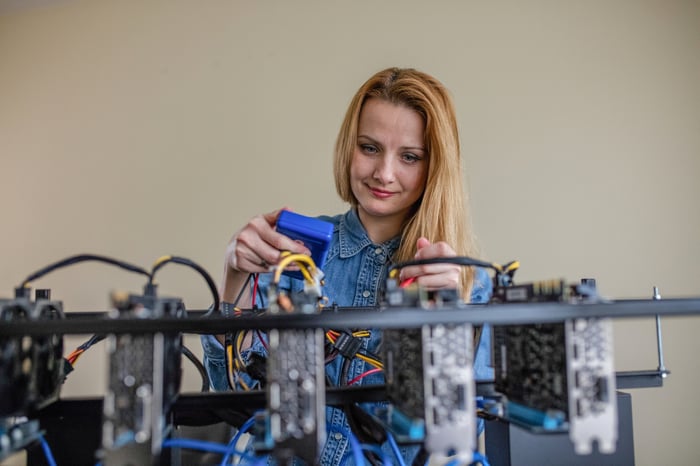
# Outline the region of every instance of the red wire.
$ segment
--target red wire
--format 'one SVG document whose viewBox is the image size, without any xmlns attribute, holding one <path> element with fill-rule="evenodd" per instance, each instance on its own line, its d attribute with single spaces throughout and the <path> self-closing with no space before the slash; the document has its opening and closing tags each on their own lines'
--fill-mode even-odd
<svg viewBox="0 0 700 466">
<path fill-rule="evenodd" d="M 256 333 L 260 341 L 265 349 L 269 351 L 268 345 L 266 343 L 260 331 L 256 329 Z"/>
<path fill-rule="evenodd" d="M 258 284 L 259 274 L 256 273 L 254 277 L 254 285 L 253 289 L 251 307 L 255 307 Z"/>
<path fill-rule="evenodd" d="M 73 365 L 74 365 L 77 360 L 80 356 L 85 350 L 77 349 L 76 349 L 66 358 L 72 366 Z"/>
<path fill-rule="evenodd" d="M 258 288 L 258 284 L 259 274 L 256 273 L 254 277 L 254 283 L 252 297 L 251 307 L 255 308 L 256 297 Z M 269 349 L 260 331 L 256 329 L 256 333 L 259 339 L 263 346 L 266 350 L 270 350 Z"/>
<path fill-rule="evenodd" d="M 416 277 L 411 277 L 401 282 L 399 286 L 402 288 L 405 288 L 416 280 Z"/>
<path fill-rule="evenodd" d="M 382 371 L 382 369 L 378 368 L 373 368 L 359 375 L 352 379 L 348 382 L 348 385 L 352 385 L 357 382 L 361 380 L 363 378 L 369 375 Z"/>
</svg>

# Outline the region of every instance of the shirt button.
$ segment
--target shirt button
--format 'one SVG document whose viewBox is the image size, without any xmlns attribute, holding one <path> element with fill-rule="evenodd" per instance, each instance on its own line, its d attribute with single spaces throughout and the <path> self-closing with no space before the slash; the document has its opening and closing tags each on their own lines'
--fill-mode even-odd
<svg viewBox="0 0 700 466">
<path fill-rule="evenodd" d="M 378 255 L 382 254 L 383 251 L 381 247 L 377 247 L 375 250 L 375 254 Z"/>
<path fill-rule="evenodd" d="M 334 438 L 337 440 L 341 440 L 343 437 L 341 433 L 336 432 L 334 435 Z"/>
<path fill-rule="evenodd" d="M 366 290 L 362 293 L 363 297 L 368 298 L 370 295 L 371 294 L 370 291 Z"/>
</svg>

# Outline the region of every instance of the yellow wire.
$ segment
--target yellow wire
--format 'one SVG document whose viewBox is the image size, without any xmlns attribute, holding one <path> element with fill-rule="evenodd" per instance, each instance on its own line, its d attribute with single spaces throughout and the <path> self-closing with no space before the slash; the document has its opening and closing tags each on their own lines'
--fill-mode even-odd
<svg viewBox="0 0 700 466">
<path fill-rule="evenodd" d="M 281 261 L 286 260 L 298 260 L 303 261 L 311 265 L 315 265 L 311 257 L 303 254 L 295 253 L 285 250 L 280 253 Z"/>
<path fill-rule="evenodd" d="M 236 383 L 236 378 L 246 392 L 251 388 L 247 385 L 243 379 L 239 377 L 235 377 L 234 373 L 233 362 L 234 358 L 233 357 L 233 348 L 231 345 L 227 345 L 226 351 L 228 356 L 227 375 L 231 387 L 235 387 Z"/>
<path fill-rule="evenodd" d="M 236 341 L 236 346 L 238 350 L 237 353 L 236 358 L 237 362 L 239 365 L 239 369 L 245 367 L 245 363 L 242 358 L 241 354 L 240 354 L 243 341 L 246 332 L 238 332 L 237 338 Z"/>
<path fill-rule="evenodd" d="M 358 353 L 357 355 L 356 353 L 356 357 L 368 363 L 373 366 L 378 368 L 383 369 L 383 364 L 379 361 L 373 358 Z"/>
<path fill-rule="evenodd" d="M 303 275 L 304 279 L 308 281 L 312 281 L 313 279 L 310 272 L 309 271 L 309 266 L 306 264 L 296 262 L 299 266 L 299 272 Z M 284 267 L 280 266 L 278 270 L 280 270 L 279 276 L 286 267 L 290 265 L 290 263 L 286 263 Z M 278 280 L 279 282 L 279 277 Z"/>
<path fill-rule="evenodd" d="M 233 366 L 232 362 L 233 354 L 233 348 L 231 345 L 227 345 L 225 350 L 227 354 L 227 376 L 230 384 L 232 388 L 235 387 L 235 382 L 233 374 Z"/>
<path fill-rule="evenodd" d="M 520 265 L 519 261 L 514 261 L 510 264 L 509 264 L 505 271 L 517 270 L 518 269 Z"/>
<path fill-rule="evenodd" d="M 300 267 L 300 271 L 308 283 L 314 283 L 314 280 L 311 274 L 307 268 L 305 267 Z"/>
<path fill-rule="evenodd" d="M 307 265 L 311 268 L 315 270 L 315 264 L 312 258 L 308 256 L 301 254 L 285 254 L 277 267 L 283 269 L 293 262 L 303 265 Z"/>
<path fill-rule="evenodd" d="M 278 283 L 284 269 L 292 263 L 295 262 L 301 266 L 300 271 L 306 280 L 311 283 L 314 283 L 313 275 L 316 270 L 316 266 L 312 258 L 303 254 L 294 254 L 284 250 L 281 256 L 282 258 L 278 264 L 273 279 L 274 283 Z M 309 266 L 308 270 L 305 266 Z"/>
<path fill-rule="evenodd" d="M 340 335 L 340 332 L 333 330 L 328 330 L 325 335 L 328 340 L 332 343 L 335 343 Z M 367 330 L 360 330 L 352 333 L 352 336 L 358 338 L 362 338 L 371 336 L 371 332 Z"/>
</svg>

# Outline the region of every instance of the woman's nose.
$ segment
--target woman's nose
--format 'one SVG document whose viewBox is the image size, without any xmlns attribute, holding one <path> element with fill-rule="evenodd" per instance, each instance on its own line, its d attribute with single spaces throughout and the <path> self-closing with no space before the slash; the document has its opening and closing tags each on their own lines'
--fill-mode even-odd
<svg viewBox="0 0 700 466">
<path fill-rule="evenodd" d="M 373 175 L 375 179 L 383 183 L 383 184 L 387 184 L 393 181 L 395 176 L 395 170 L 393 156 L 385 155 L 377 159 L 375 169 Z"/>
</svg>

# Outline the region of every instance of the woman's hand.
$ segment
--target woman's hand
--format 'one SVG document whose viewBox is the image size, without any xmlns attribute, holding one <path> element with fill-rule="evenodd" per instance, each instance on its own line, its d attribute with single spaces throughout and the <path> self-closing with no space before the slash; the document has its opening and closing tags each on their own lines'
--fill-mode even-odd
<svg viewBox="0 0 700 466">
<path fill-rule="evenodd" d="M 226 251 L 226 265 L 235 271 L 250 273 L 268 272 L 271 266 L 277 264 L 280 258 L 280 252 L 286 250 L 295 253 L 310 254 L 309 250 L 299 241 L 293 240 L 275 230 L 275 226 L 280 213 L 284 209 L 280 209 L 273 212 L 253 217 L 242 229 L 235 233 L 230 241 Z"/>
<path fill-rule="evenodd" d="M 286 250 L 295 253 L 310 254 L 310 252 L 302 243 L 277 232 L 275 226 L 279 215 L 283 208 L 272 212 L 253 217 L 246 225 L 233 235 L 226 249 L 224 272 L 220 290 L 221 300 L 227 302 L 234 302 L 238 294 L 242 291 L 240 305 L 244 306 L 249 305 L 250 297 L 243 288 L 249 274 L 268 272 L 270 268 L 279 262 L 281 251 Z"/>
<path fill-rule="evenodd" d="M 436 264 L 415 265 L 402 268 L 400 272 L 400 282 L 411 279 L 417 281 L 420 285 L 429 290 L 444 289 L 458 289 L 460 285 L 461 266 L 455 264 L 443 263 L 434 263 Z M 445 242 L 438 242 L 433 244 L 426 238 L 422 237 L 417 240 L 417 252 L 413 258 L 417 260 L 450 257 L 456 257 L 457 255 L 453 248 Z"/>
</svg>

